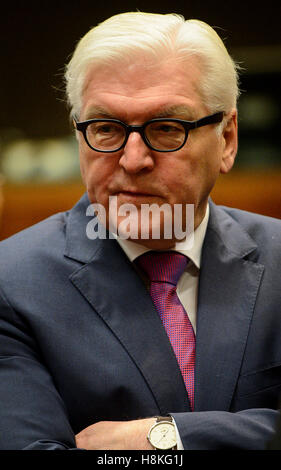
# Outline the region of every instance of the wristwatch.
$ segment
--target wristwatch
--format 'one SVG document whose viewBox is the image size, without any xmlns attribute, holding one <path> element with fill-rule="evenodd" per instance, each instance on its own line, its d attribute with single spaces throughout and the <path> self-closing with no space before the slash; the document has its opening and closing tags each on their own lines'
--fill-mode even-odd
<svg viewBox="0 0 281 470">
<path fill-rule="evenodd" d="M 160 416 L 156 418 L 156 422 L 152 426 L 149 431 L 147 437 L 148 440 L 154 448 L 156 450 L 177 450 L 177 443 L 175 426 L 173 422 L 173 418 L 171 416 L 165 417 Z"/>
</svg>

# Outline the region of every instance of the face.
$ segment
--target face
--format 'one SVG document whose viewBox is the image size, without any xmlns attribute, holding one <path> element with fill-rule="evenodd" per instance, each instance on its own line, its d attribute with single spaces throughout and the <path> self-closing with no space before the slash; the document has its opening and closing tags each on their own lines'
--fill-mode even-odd
<svg viewBox="0 0 281 470">
<path fill-rule="evenodd" d="M 194 219 L 196 228 L 204 216 L 209 194 L 220 172 L 226 172 L 231 168 L 236 152 L 236 115 L 234 111 L 229 118 L 225 131 L 219 136 L 214 125 L 210 125 L 190 131 L 185 145 L 180 150 L 168 153 L 157 152 L 148 148 L 138 133 L 131 133 L 125 147 L 114 153 L 104 153 L 96 152 L 88 147 L 81 133 L 79 133 L 79 146 L 81 173 L 91 202 L 102 204 L 108 213 L 110 196 L 115 196 L 117 201 L 117 214 L 122 204 L 133 204 L 140 219 L 141 204 L 156 204 L 160 206 L 168 203 L 172 209 L 175 204 L 183 204 L 182 223 L 185 228 L 185 204 L 194 204 Z M 187 64 L 177 64 L 171 60 L 150 68 L 143 63 L 135 64 L 128 68 L 89 70 L 86 80 L 83 94 L 80 121 L 95 118 L 115 118 L 132 125 L 142 124 L 149 119 L 160 117 L 196 120 L 211 113 L 203 103 L 197 87 L 200 79 L 200 69 L 194 58 Z M 151 239 L 151 231 L 148 239 L 141 239 L 141 233 L 139 229 L 137 242 L 154 249 L 168 249 L 174 245 L 175 239 L 164 239 L 163 216 L 160 220 L 160 240 Z M 118 215 L 117 226 L 121 227 L 125 215 Z"/>
</svg>

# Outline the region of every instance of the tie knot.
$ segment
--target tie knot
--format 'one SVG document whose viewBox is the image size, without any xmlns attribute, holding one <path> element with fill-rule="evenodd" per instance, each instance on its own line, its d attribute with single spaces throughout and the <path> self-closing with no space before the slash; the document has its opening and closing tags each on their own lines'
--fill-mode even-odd
<svg viewBox="0 0 281 470">
<path fill-rule="evenodd" d="M 186 266 L 188 261 L 187 257 L 177 252 L 159 252 L 151 251 L 140 256 L 137 260 L 137 263 L 146 274 L 151 281 L 168 282 L 176 286 Z"/>
</svg>

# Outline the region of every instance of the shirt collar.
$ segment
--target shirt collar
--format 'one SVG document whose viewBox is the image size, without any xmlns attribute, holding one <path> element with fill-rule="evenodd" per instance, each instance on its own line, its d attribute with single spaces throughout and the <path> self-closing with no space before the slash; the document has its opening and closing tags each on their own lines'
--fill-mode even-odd
<svg viewBox="0 0 281 470">
<path fill-rule="evenodd" d="M 195 265 L 199 270 L 201 263 L 201 256 L 202 248 L 205 236 L 208 223 L 209 215 L 209 204 L 207 207 L 204 218 L 200 224 L 194 232 L 194 239 L 192 245 L 189 239 L 184 240 L 186 241 L 176 243 L 175 247 L 171 248 L 172 251 L 176 251 L 181 253 L 188 257 Z M 114 235 L 117 241 L 132 263 L 138 256 L 152 250 L 144 246 L 130 240 L 125 239 L 121 239 L 116 235 Z"/>
</svg>

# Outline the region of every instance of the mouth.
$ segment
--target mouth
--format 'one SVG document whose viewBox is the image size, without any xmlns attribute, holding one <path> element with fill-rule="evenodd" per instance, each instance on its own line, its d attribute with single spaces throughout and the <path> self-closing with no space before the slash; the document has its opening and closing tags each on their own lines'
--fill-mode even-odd
<svg viewBox="0 0 281 470">
<path fill-rule="evenodd" d="M 118 196 L 133 197 L 156 197 L 156 195 L 147 192 L 139 191 L 129 191 L 125 190 L 127 191 L 118 191 L 118 192 L 114 194 Z"/>
<path fill-rule="evenodd" d="M 146 204 L 151 205 L 149 204 L 155 203 L 161 205 L 162 201 L 160 197 L 158 195 L 147 192 L 141 191 L 134 191 L 120 190 L 122 191 L 117 191 L 114 195 L 117 197 L 118 205 L 128 204 L 132 204 L 136 206 L 137 207 L 141 206 L 142 204 Z"/>
</svg>

